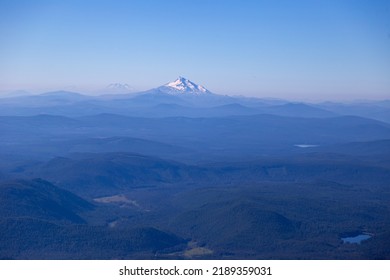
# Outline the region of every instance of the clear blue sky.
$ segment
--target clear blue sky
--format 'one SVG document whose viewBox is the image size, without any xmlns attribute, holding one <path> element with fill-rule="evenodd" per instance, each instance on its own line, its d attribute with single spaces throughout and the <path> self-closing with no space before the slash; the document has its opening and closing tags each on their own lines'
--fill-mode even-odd
<svg viewBox="0 0 390 280">
<path fill-rule="evenodd" d="M 252 1 L 204 0 L 158 1 L 148 0 L 118 1 L 82 1 L 0 0 L 0 90 L 39 90 L 72 88 L 77 90 L 98 88 L 114 82 L 127 83 L 139 90 L 153 88 L 175 79 L 179 75 L 184 76 L 216 93 L 276 97 L 296 99 L 319 99 L 390 98 L 390 1 L 330 0 L 260 0 Z"/>
</svg>

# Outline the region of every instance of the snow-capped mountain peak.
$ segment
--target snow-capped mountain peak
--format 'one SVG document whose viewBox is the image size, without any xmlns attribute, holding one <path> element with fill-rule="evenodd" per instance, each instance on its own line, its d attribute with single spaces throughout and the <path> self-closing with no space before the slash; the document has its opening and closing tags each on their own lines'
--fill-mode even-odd
<svg viewBox="0 0 390 280">
<path fill-rule="evenodd" d="M 206 88 L 200 85 L 198 85 L 187 79 L 183 77 L 180 77 L 175 80 L 176 81 L 170 82 L 158 88 L 162 91 L 165 93 L 174 94 L 199 94 L 210 93 Z"/>
<path fill-rule="evenodd" d="M 130 85 L 126 84 L 116 83 L 112 83 L 110 84 L 105 88 L 112 90 L 130 90 L 132 89 Z"/>
</svg>

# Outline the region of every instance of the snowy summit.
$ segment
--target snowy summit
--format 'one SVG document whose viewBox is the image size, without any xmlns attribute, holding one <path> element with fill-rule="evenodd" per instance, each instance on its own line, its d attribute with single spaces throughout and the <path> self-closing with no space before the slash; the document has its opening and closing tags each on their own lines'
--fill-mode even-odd
<svg viewBox="0 0 390 280">
<path fill-rule="evenodd" d="M 165 93 L 172 94 L 201 94 L 210 93 L 207 89 L 200 85 L 198 85 L 187 79 L 183 77 L 180 77 L 175 80 L 176 81 L 170 82 L 158 88 L 161 91 Z"/>
<path fill-rule="evenodd" d="M 105 88 L 112 90 L 131 90 L 132 88 L 127 84 L 116 83 L 112 83 L 110 84 Z"/>
</svg>

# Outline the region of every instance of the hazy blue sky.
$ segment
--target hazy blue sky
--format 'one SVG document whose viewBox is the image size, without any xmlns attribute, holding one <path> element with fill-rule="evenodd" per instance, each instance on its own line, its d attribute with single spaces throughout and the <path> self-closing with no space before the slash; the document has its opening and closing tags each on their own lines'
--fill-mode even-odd
<svg viewBox="0 0 390 280">
<path fill-rule="evenodd" d="M 229 1 L 225 0 L 159 1 L 146 0 L 132 1 L 39 1 L 0 0 L 0 90 L 95 89 L 115 82 L 128 83 L 138 90 L 148 89 L 168 82 L 180 75 L 184 76 L 216 93 L 268 96 L 296 99 L 302 98 L 319 99 L 350 98 L 390 98 L 390 1 L 328 0 L 295 1 L 285 0 Z"/>
</svg>

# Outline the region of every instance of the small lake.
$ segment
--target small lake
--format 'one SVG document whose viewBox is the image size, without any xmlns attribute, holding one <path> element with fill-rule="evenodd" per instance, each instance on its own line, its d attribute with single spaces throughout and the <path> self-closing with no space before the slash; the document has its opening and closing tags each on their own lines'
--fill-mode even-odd
<svg viewBox="0 0 390 280">
<path fill-rule="evenodd" d="M 365 234 L 360 234 L 358 235 L 349 237 L 341 238 L 344 243 L 360 244 L 363 241 L 368 239 L 372 237 L 371 235 Z"/>
<path fill-rule="evenodd" d="M 301 148 L 308 148 L 317 147 L 320 145 L 308 144 L 296 144 L 293 146 Z"/>
</svg>

